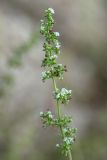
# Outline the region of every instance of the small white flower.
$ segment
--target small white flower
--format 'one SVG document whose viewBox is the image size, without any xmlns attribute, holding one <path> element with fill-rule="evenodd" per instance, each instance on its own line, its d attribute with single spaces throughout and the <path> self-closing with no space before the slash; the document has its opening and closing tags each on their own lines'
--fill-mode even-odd
<svg viewBox="0 0 107 160">
<path fill-rule="evenodd" d="M 49 118 L 53 118 L 53 115 L 51 114 L 49 114 Z"/>
<path fill-rule="evenodd" d="M 68 139 L 66 136 L 63 141 L 66 142 Z"/>
<path fill-rule="evenodd" d="M 61 95 L 63 96 L 67 94 L 71 94 L 72 90 L 68 90 L 64 88 L 62 88 L 61 91 Z"/>
<path fill-rule="evenodd" d="M 41 20 L 39 21 L 43 23 L 44 21 L 45 20 Z"/>
<path fill-rule="evenodd" d="M 69 90 L 70 95 L 72 92 L 72 90 Z"/>
<path fill-rule="evenodd" d="M 53 15 L 55 12 L 52 8 L 48 8 L 48 9 Z"/>
<path fill-rule="evenodd" d="M 56 99 L 59 99 L 60 98 L 60 94 L 59 92 L 56 96 Z"/>
<path fill-rule="evenodd" d="M 43 112 L 40 112 L 40 116 L 44 115 L 43 114 Z"/>
<path fill-rule="evenodd" d="M 61 96 L 64 96 L 66 94 L 62 92 L 61 91 Z"/>
<path fill-rule="evenodd" d="M 56 147 L 59 147 L 59 144 L 56 144 Z"/>
<path fill-rule="evenodd" d="M 52 59 L 58 58 L 57 57 L 57 55 L 53 55 L 49 58 Z"/>
<path fill-rule="evenodd" d="M 67 131 L 67 129 L 65 128 L 63 130 L 65 134 Z"/>
<path fill-rule="evenodd" d="M 46 112 L 49 114 L 52 114 L 51 111 Z"/>
<path fill-rule="evenodd" d="M 54 32 L 55 36 L 60 36 L 59 32 Z"/>
<path fill-rule="evenodd" d="M 63 88 L 61 90 L 62 92 L 66 92 L 67 94 L 68 90 L 64 88 Z"/>
<path fill-rule="evenodd" d="M 45 70 L 43 73 L 42 71 L 42 78 L 46 77 L 47 75 Z"/>
<path fill-rule="evenodd" d="M 41 31 L 44 31 L 45 27 L 43 26 L 41 26 Z"/>
<path fill-rule="evenodd" d="M 69 137 L 65 137 L 64 140 L 64 142 L 67 142 L 65 143 L 69 145 L 73 142 L 73 138 Z"/>
<path fill-rule="evenodd" d="M 67 90 L 64 88 L 62 88 L 61 91 L 61 95 L 63 96 L 67 94 L 68 94 L 68 90 Z"/>
<path fill-rule="evenodd" d="M 56 43 L 56 48 L 58 48 L 59 49 L 61 45 L 57 42 Z"/>
<path fill-rule="evenodd" d="M 48 111 L 47 113 L 49 117 L 49 118 L 53 118 L 53 116 L 51 112 L 52 111 Z"/>
<path fill-rule="evenodd" d="M 58 64 L 58 66 L 62 67 L 62 64 Z"/>
<path fill-rule="evenodd" d="M 73 142 L 75 140 L 73 138 L 69 137 L 70 142 Z"/>
</svg>

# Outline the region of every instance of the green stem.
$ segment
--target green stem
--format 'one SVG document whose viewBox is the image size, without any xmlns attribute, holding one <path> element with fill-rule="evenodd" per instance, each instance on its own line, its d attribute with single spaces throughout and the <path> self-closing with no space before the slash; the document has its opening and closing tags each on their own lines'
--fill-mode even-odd
<svg viewBox="0 0 107 160">
<path fill-rule="evenodd" d="M 57 115 L 60 120 L 61 118 L 61 114 L 59 101 L 57 99 Z M 64 131 L 63 133 L 63 128 L 64 127 L 60 126 L 60 131 L 63 139 L 65 138 Z M 52 78 L 53 82 L 53 87 L 54 85 L 55 92 L 57 92 L 57 88 L 56 83 L 54 78 Z M 70 150 L 69 149 L 68 155 L 68 159 L 71 160 L 72 160 L 72 155 Z"/>
<path fill-rule="evenodd" d="M 68 153 L 69 160 L 72 160 L 72 155 L 70 149 Z"/>
</svg>

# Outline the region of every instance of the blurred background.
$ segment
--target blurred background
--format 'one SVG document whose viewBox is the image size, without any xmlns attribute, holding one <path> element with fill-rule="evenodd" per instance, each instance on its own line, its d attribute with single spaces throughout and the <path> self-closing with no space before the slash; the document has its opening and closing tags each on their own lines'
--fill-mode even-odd
<svg viewBox="0 0 107 160">
<path fill-rule="evenodd" d="M 67 64 L 68 71 L 64 76 L 64 80 L 57 83 L 61 86 L 73 90 L 72 100 L 68 106 L 62 106 L 62 112 L 73 116 L 73 125 L 78 129 L 77 138 L 72 150 L 73 158 L 75 160 L 107 160 L 107 0 L 89 0 L 91 1 L 83 0 L 38 0 L 0 0 L 0 160 L 65 160 L 66 158 L 60 156 L 60 154 L 56 149 L 55 144 L 58 143 L 58 137 L 55 129 L 43 129 L 42 126 L 39 115 L 40 111 L 44 111 L 48 108 L 54 112 L 54 102 L 51 95 L 53 89 L 51 81 L 46 81 L 46 83 L 42 83 L 41 78 L 41 61 L 43 57 L 42 45 L 44 40 L 42 38 L 39 33 L 40 25 L 40 20 L 43 16 L 44 10 L 50 7 L 55 9 L 56 13 L 54 17 L 56 23 L 55 24 L 54 30 L 61 33 L 60 40 L 62 44 L 62 53 L 59 59 L 60 63 Z"/>
</svg>

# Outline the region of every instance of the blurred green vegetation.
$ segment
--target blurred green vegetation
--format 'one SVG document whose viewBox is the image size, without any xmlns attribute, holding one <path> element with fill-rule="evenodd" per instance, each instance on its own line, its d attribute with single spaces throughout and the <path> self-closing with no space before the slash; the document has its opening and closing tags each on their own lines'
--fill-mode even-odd
<svg viewBox="0 0 107 160">
<path fill-rule="evenodd" d="M 16 48 L 14 52 L 14 56 L 13 54 L 12 56 L 9 60 L 8 62 L 10 66 L 15 67 L 17 67 L 21 65 L 22 63 L 22 59 L 23 55 L 28 53 L 30 50 L 31 48 L 32 50 L 32 46 L 33 47 L 37 44 L 39 37 L 39 30 L 34 33 L 32 33 L 32 35 L 30 37 L 29 41 L 28 41 L 20 46 L 21 47 Z"/>
<path fill-rule="evenodd" d="M 9 64 L 9 67 L 17 67 L 21 65 L 22 63 L 22 61 L 23 55 L 28 53 L 31 48 L 32 50 L 32 46 L 33 47 L 37 44 L 39 37 L 39 30 L 37 31 L 36 32 L 31 34 L 30 38 L 27 42 L 23 44 L 19 47 L 15 49 L 14 54 L 10 57 L 12 58 L 8 59 L 7 63 Z M 14 78 L 12 74 L 13 73 L 2 73 L 4 74 L 0 74 L 0 97 L 1 99 L 4 95 L 5 97 L 6 92 L 9 91 L 9 88 L 12 87 L 12 86 L 14 82 Z"/>
</svg>

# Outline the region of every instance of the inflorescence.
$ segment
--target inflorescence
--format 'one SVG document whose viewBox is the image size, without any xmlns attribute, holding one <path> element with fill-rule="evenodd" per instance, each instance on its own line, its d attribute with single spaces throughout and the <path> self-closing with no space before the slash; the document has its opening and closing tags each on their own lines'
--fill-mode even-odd
<svg viewBox="0 0 107 160">
<path fill-rule="evenodd" d="M 42 72 L 42 79 L 44 83 L 47 79 L 52 79 L 53 81 L 54 87 L 53 96 L 57 103 L 57 110 L 58 114 L 57 115 L 53 115 L 51 112 L 51 111 L 44 112 L 40 112 L 40 116 L 42 120 L 44 128 L 45 127 L 52 126 L 56 127 L 60 129 L 60 136 L 62 139 L 61 143 L 60 144 L 56 144 L 56 147 L 60 149 L 62 154 L 63 154 L 69 157 L 69 153 L 71 152 L 72 148 L 72 144 L 74 143 L 75 139 L 76 128 L 70 128 L 70 123 L 72 122 L 72 118 L 68 116 L 61 116 L 60 109 L 60 104 L 67 104 L 71 98 L 71 96 L 72 90 L 68 90 L 64 88 L 60 89 L 57 88 L 55 80 L 56 78 L 61 79 L 63 79 L 63 75 L 67 70 L 66 66 L 57 63 L 57 59 L 59 54 L 60 54 L 60 50 L 61 44 L 58 39 L 60 35 L 59 32 L 54 32 L 53 29 L 54 22 L 53 15 L 55 13 L 53 9 L 52 8 L 48 8 L 50 9 L 45 10 L 44 18 L 45 19 L 41 20 L 41 24 L 40 33 L 44 36 L 45 40 L 45 42 L 43 46 L 43 51 L 45 52 L 45 56 L 42 62 L 41 66 L 45 68 L 45 71 Z"/>
</svg>

